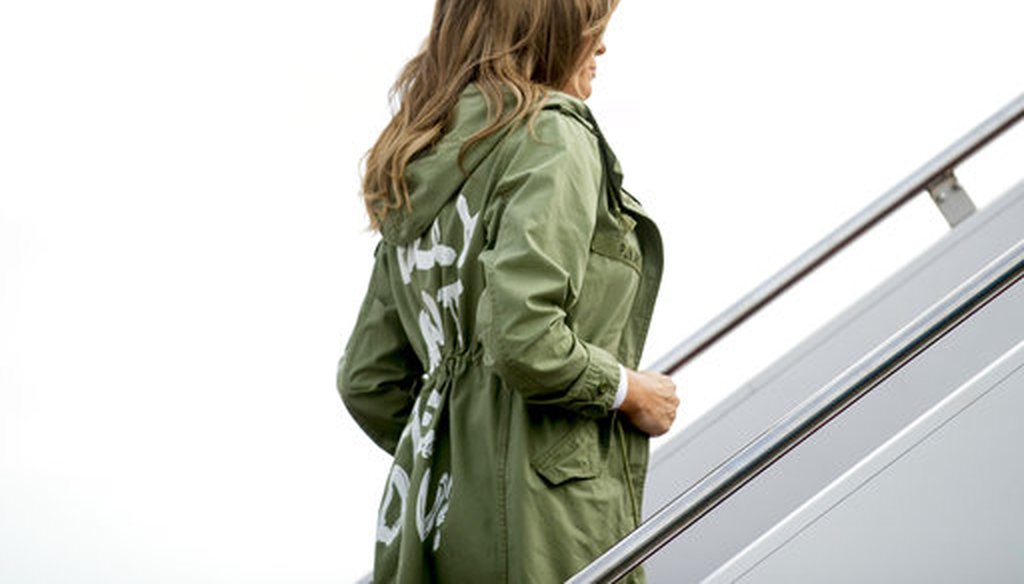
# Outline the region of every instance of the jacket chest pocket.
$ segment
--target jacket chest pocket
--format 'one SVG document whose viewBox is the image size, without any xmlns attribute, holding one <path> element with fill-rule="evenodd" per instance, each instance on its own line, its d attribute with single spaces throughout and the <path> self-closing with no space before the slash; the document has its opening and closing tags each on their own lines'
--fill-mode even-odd
<svg viewBox="0 0 1024 584">
<path fill-rule="evenodd" d="M 634 231 L 637 222 L 629 216 L 624 214 L 618 217 L 617 224 L 607 225 L 598 224 L 591 245 L 592 252 L 624 263 L 640 274 L 642 270 L 642 258 L 637 238 Z"/>
</svg>

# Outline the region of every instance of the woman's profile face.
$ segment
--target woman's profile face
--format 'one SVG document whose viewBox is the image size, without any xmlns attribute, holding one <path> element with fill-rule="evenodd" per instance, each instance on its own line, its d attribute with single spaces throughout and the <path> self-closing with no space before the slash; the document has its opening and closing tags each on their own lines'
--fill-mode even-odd
<svg viewBox="0 0 1024 584">
<path fill-rule="evenodd" d="M 593 53 L 589 55 L 580 68 L 570 79 L 563 91 L 580 99 L 585 100 L 589 98 L 592 92 L 592 81 L 596 74 L 596 57 L 605 53 L 606 47 L 603 40 L 598 43 Z"/>
</svg>

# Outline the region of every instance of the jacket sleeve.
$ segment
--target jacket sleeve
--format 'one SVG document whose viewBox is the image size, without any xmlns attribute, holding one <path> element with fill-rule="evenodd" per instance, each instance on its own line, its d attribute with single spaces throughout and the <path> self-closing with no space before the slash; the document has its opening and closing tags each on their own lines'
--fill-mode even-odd
<svg viewBox="0 0 1024 584">
<path fill-rule="evenodd" d="M 354 328 L 338 365 L 337 387 L 345 405 L 353 417 L 371 439 L 384 450 L 393 455 L 412 408 L 422 376 L 422 366 L 407 339 L 401 325 L 389 284 L 389 256 L 385 244 L 381 243 L 376 249 L 374 270 Z"/>
<path fill-rule="evenodd" d="M 533 137 L 522 131 L 522 140 L 504 145 L 509 149 L 508 162 L 495 190 L 499 202 L 494 217 L 486 217 L 489 245 L 480 257 L 486 278 L 477 319 L 486 362 L 509 388 L 519 392 L 530 403 L 557 406 L 596 418 L 607 414 L 614 400 L 620 376 L 618 362 L 608 351 L 579 339 L 571 325 L 569 312 L 581 288 L 586 271 L 602 182 L 602 169 L 595 139 L 581 124 L 559 113 L 542 111 L 535 120 Z"/>
</svg>

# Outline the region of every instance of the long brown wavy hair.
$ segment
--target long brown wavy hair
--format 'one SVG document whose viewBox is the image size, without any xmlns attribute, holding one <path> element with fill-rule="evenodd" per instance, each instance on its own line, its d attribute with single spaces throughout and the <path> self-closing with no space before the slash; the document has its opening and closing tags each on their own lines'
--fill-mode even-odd
<svg viewBox="0 0 1024 584">
<path fill-rule="evenodd" d="M 366 157 L 363 179 L 363 197 L 372 228 L 379 229 L 386 215 L 400 208 L 410 209 L 408 188 L 404 177 L 406 166 L 414 156 L 437 143 L 450 124 L 460 93 L 471 83 L 476 83 L 488 103 L 489 123 L 465 142 L 460 149 L 460 161 L 473 145 L 510 125 L 530 118 L 540 109 L 549 89 L 564 89 L 598 44 L 618 0 L 437 0 L 430 34 L 421 50 L 404 68 L 389 94 L 398 109 Z M 515 106 L 506 107 L 504 96 L 511 94 Z"/>
</svg>

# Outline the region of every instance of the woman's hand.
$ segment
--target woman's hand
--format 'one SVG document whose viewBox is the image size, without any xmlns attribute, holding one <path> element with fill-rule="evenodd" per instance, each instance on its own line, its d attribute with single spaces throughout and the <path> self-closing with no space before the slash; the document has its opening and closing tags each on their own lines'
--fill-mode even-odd
<svg viewBox="0 0 1024 584">
<path fill-rule="evenodd" d="M 619 409 L 637 429 L 651 436 L 659 436 L 667 432 L 674 421 L 679 403 L 675 384 L 671 378 L 653 371 L 634 371 L 627 369 L 628 388 L 626 396 Z"/>
</svg>

